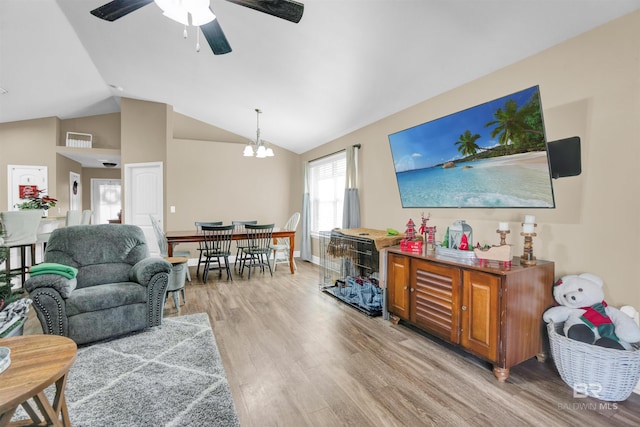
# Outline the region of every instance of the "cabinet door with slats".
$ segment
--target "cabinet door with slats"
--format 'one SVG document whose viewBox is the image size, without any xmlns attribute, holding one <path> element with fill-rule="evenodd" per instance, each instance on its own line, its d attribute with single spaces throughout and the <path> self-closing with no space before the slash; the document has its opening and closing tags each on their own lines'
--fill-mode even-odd
<svg viewBox="0 0 640 427">
<path fill-rule="evenodd" d="M 453 343 L 459 343 L 459 320 L 461 273 L 460 269 L 430 262 L 413 259 L 411 266 L 411 285 L 410 291 L 411 313 L 411 322 L 431 333 Z"/>
</svg>

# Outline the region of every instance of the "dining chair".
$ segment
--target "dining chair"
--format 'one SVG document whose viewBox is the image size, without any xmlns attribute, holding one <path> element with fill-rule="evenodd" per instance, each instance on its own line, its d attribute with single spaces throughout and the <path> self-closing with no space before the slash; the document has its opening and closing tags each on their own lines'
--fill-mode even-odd
<svg viewBox="0 0 640 427">
<path fill-rule="evenodd" d="M 243 254 L 241 260 L 240 274 L 242 275 L 245 267 L 249 269 L 248 277 L 250 280 L 252 268 L 261 268 L 263 273 L 265 266 L 269 268 L 270 274 L 273 275 L 273 271 L 269 262 L 270 246 L 272 242 L 272 236 L 274 224 L 265 224 L 259 225 L 249 224 L 245 224 L 245 228 L 248 242 L 248 246 L 243 249 Z"/>
<path fill-rule="evenodd" d="M 68 226 L 81 225 L 82 219 L 82 211 L 78 210 L 70 210 L 66 212 L 65 226 Z"/>
<path fill-rule="evenodd" d="M 234 225 L 215 225 L 211 226 L 203 224 L 202 229 L 205 249 L 202 254 L 206 261 L 203 272 L 203 282 L 206 283 L 208 278 L 208 274 L 210 270 L 218 270 L 220 279 L 222 276 L 222 269 L 226 270 L 227 276 L 227 280 L 233 281 L 230 269 L 229 260 L 231 253 L 231 244 L 233 237 L 234 229 Z M 216 267 L 212 267 L 211 263 L 215 258 Z"/>
<path fill-rule="evenodd" d="M 150 214 L 149 216 L 151 221 L 151 223 L 156 239 L 160 251 L 160 255 L 165 258 L 168 257 L 168 244 L 165 233 L 162 229 L 160 222 L 154 215 Z M 190 251 L 173 251 L 173 257 L 184 257 L 188 259 L 190 255 Z M 191 278 L 189 270 L 187 265 L 186 272 L 187 281 L 191 282 Z"/>
<path fill-rule="evenodd" d="M 2 246 L 9 248 L 9 253 L 5 261 L 6 265 L 6 270 L 9 274 L 13 271 L 20 271 L 22 283 L 26 281 L 26 274 L 28 270 L 28 266 L 26 260 L 26 248 L 30 247 L 31 265 L 35 263 L 36 244 L 38 240 L 37 233 L 42 214 L 42 210 L 26 210 L 22 211 L 9 211 L 0 213 L 0 219 L 2 224 L 3 238 Z M 11 259 L 10 252 L 12 248 L 19 248 L 20 252 L 21 262 L 20 268 L 11 269 Z"/>
<path fill-rule="evenodd" d="M 273 269 L 275 272 L 277 263 L 285 263 L 289 264 L 290 250 L 290 238 L 286 237 L 284 238 L 279 238 L 275 239 L 275 242 L 270 245 L 273 257 Z M 289 219 L 283 228 L 283 230 L 292 231 L 296 231 L 300 220 L 300 212 L 295 212 Z M 298 270 L 294 259 L 293 262 L 294 269 Z"/>
<path fill-rule="evenodd" d="M 203 259 L 203 253 L 206 249 L 204 241 L 200 241 L 198 244 L 198 249 L 199 254 L 196 274 L 199 278 L 199 272 L 200 266 L 204 263 L 206 263 L 206 259 Z M 203 235 L 202 228 L 204 226 L 218 226 L 223 224 L 223 221 L 205 222 L 201 221 L 197 221 L 195 224 L 198 235 Z"/>
<path fill-rule="evenodd" d="M 240 239 L 236 241 L 236 256 L 234 262 L 234 269 L 236 269 L 236 266 L 239 261 L 241 262 L 241 260 L 243 253 L 243 249 L 248 246 L 248 239 Z M 232 221 L 232 225 L 235 225 L 234 232 L 235 234 L 245 233 L 245 225 L 249 224 L 251 225 L 255 225 L 259 222 L 256 220 L 252 220 L 250 221 Z"/>
<path fill-rule="evenodd" d="M 91 220 L 92 212 L 91 210 L 83 210 L 82 212 L 81 221 L 80 225 L 86 225 L 90 224 Z"/>
</svg>

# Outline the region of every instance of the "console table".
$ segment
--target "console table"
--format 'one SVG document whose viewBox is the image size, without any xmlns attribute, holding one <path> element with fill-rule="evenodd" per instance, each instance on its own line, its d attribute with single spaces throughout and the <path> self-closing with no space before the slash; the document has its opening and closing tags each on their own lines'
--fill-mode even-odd
<svg viewBox="0 0 640 427">
<path fill-rule="evenodd" d="M 64 393 L 68 373 L 76 358 L 77 347 L 74 341 L 66 337 L 51 335 L 29 335 L 24 336 L 2 339 L 0 344 L 10 349 L 11 364 L 7 370 L 0 374 L 0 426 L 25 425 L 24 420 L 9 423 L 18 406 L 22 405 L 25 410 L 35 425 L 71 426 Z M 56 393 L 53 402 L 49 402 L 43 391 L 54 382 L 56 386 Z M 30 399 L 34 401 L 39 411 L 31 404 Z"/>
<path fill-rule="evenodd" d="M 508 378 L 511 367 L 535 356 L 541 361 L 545 359 L 543 312 L 553 304 L 552 287 L 554 280 L 554 262 L 538 260 L 536 265 L 528 266 L 520 265 L 518 257 L 514 258 L 510 266 L 498 263 L 483 265 L 473 261 L 403 252 L 396 247 L 385 250 L 381 262 L 386 267 L 383 275 L 387 301 L 386 307 L 393 320 L 403 320 L 468 352 L 493 364 L 493 373 L 501 383 Z"/>
</svg>

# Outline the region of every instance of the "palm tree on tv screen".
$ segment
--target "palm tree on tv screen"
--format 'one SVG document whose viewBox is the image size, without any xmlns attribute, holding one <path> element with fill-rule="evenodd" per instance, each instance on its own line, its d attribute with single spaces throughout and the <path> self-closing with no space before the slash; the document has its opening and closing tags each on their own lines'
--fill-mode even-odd
<svg viewBox="0 0 640 427">
<path fill-rule="evenodd" d="M 506 101 L 504 107 L 496 110 L 494 114 L 495 119 L 487 123 L 485 127 L 496 126 L 491 133 L 492 138 L 498 137 L 498 141 L 501 146 L 508 146 L 510 142 L 513 144 L 513 151 L 518 152 L 544 149 L 544 133 L 542 129 L 542 118 L 539 112 L 540 108 L 539 99 L 536 92 L 525 105 L 518 109 L 517 101 L 510 99 Z"/>
<path fill-rule="evenodd" d="M 475 142 L 482 136 L 478 134 L 471 135 L 471 131 L 467 130 L 462 134 L 460 135 L 458 141 L 454 142 L 457 147 L 458 151 L 464 156 L 474 156 L 481 147 Z"/>
</svg>

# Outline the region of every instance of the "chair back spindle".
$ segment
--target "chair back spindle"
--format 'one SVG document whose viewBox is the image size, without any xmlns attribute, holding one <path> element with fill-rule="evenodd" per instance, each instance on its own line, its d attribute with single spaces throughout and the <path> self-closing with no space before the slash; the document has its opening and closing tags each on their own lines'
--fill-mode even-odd
<svg viewBox="0 0 640 427">
<path fill-rule="evenodd" d="M 201 226 L 204 239 L 204 250 L 202 254 L 205 259 L 205 265 L 203 273 L 203 280 L 206 284 L 209 270 L 219 270 L 219 277 L 221 277 L 223 268 L 226 271 L 228 280 L 233 280 L 231 275 L 229 263 L 228 259 L 231 253 L 231 243 L 233 239 L 234 225 L 205 225 Z M 212 263 L 218 264 L 212 267 Z"/>
</svg>

